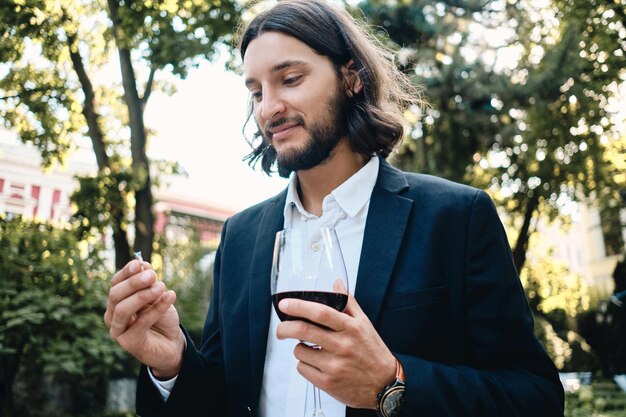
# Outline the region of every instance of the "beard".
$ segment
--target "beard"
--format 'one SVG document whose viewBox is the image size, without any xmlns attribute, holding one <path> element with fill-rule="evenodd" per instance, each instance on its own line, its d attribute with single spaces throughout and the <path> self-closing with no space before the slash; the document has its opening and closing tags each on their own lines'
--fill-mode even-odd
<svg viewBox="0 0 626 417">
<path fill-rule="evenodd" d="M 309 129 L 304 126 L 304 120 L 299 116 L 284 118 L 270 124 L 269 128 L 288 122 L 295 122 L 301 125 L 309 132 L 309 136 L 301 148 L 287 150 L 278 154 L 272 146 L 270 151 L 276 153 L 276 162 L 278 173 L 282 178 L 288 178 L 292 172 L 310 169 L 321 164 L 332 156 L 342 138 L 347 134 L 347 125 L 345 119 L 346 100 L 338 89 L 328 102 L 323 113 L 319 119 L 311 123 Z M 265 141 L 271 142 L 271 133 L 261 130 Z"/>
</svg>

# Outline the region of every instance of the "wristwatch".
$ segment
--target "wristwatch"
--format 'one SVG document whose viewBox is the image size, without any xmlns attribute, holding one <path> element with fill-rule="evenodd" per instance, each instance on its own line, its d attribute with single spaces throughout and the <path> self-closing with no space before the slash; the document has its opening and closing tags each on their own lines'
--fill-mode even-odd
<svg viewBox="0 0 626 417">
<path fill-rule="evenodd" d="M 395 380 L 384 388 L 377 396 L 377 415 L 380 417 L 396 417 L 400 416 L 403 407 L 406 388 L 405 383 L 405 375 L 401 364 L 396 357 L 396 373 Z"/>
</svg>

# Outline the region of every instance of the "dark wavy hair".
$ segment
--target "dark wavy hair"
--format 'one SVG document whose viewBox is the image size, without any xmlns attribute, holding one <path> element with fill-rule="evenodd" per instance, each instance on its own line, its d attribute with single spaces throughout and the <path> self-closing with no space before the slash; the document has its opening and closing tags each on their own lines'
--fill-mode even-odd
<svg viewBox="0 0 626 417">
<path fill-rule="evenodd" d="M 340 68 L 352 60 L 349 71 L 358 73 L 363 87 L 357 94 L 350 85 L 346 91 L 345 122 L 349 144 L 352 150 L 366 156 L 377 154 L 386 158 L 402 139 L 404 132 L 404 122 L 403 111 L 411 104 L 421 104 L 419 91 L 410 81 L 407 76 L 399 71 L 394 62 L 394 53 L 371 34 L 346 11 L 319 0 L 286 0 L 257 15 L 247 26 L 239 28 L 239 49 L 243 60 L 250 42 L 266 32 L 274 31 L 296 38 L 307 45 L 319 54 L 328 57 L 335 67 L 339 76 L 343 76 Z M 263 171 L 270 175 L 276 159 L 276 153 L 269 142 L 264 138 L 258 129 L 251 140 L 246 139 L 254 150 L 244 158 L 253 168 L 260 159 Z M 252 103 L 250 99 L 247 119 L 243 129 L 244 133 L 253 112 Z"/>
</svg>

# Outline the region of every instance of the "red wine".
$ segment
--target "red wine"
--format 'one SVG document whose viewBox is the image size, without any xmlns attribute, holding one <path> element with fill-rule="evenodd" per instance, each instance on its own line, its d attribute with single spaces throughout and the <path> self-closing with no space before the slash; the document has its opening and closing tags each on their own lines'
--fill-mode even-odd
<svg viewBox="0 0 626 417">
<path fill-rule="evenodd" d="M 279 310 L 278 305 L 281 300 L 287 298 L 294 298 L 309 301 L 317 302 L 328 306 L 341 312 L 347 307 L 348 295 L 339 293 L 319 291 L 288 291 L 274 294 L 272 298 L 275 310 L 281 321 L 290 320 L 297 320 L 301 318 L 291 316 L 284 313 Z"/>
</svg>

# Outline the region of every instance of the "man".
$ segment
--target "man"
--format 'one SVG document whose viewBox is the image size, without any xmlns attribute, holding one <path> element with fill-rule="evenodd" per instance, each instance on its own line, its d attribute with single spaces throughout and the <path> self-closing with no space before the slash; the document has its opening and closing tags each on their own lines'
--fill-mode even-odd
<svg viewBox="0 0 626 417">
<path fill-rule="evenodd" d="M 137 392 L 137 410 L 141 416 L 236 416 L 291 417 L 311 414 L 311 393 L 307 381 L 324 390 L 322 401 L 325 416 L 563 416 L 563 391 L 555 368 L 534 336 L 532 318 L 510 255 L 508 242 L 491 200 L 484 192 L 433 177 L 399 172 L 384 160 L 402 138 L 402 108 L 412 100 L 406 79 L 395 70 L 389 55 L 346 14 L 320 1 L 283 1 L 255 18 L 242 33 L 240 50 L 260 142 L 250 155 L 251 163 L 259 162 L 267 173 L 275 166 L 281 176 L 295 172 L 286 191 L 234 216 L 225 223 L 215 265 L 215 289 L 199 350 L 179 325 L 174 293 L 166 290 L 149 265 L 132 261 L 113 277 L 105 319 L 113 338 L 143 363 Z M 333 223 L 345 252 L 349 280 L 357 285 L 344 313 L 321 304 L 294 299 L 283 300 L 278 307 L 288 315 L 308 319 L 280 323 L 271 307 L 270 270 L 275 232 L 286 227 L 304 229 Z M 319 345 L 322 349 L 309 348 L 301 339 Z"/>
</svg>

